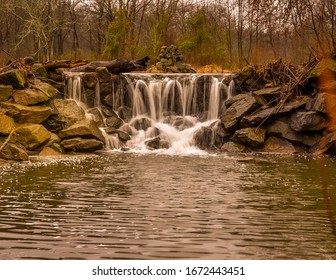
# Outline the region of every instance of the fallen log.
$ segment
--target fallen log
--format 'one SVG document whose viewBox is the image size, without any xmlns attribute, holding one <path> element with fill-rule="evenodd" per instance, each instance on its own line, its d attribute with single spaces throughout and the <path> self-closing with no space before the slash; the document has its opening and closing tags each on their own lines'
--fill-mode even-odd
<svg viewBox="0 0 336 280">
<path fill-rule="evenodd" d="M 147 55 L 146 57 L 133 61 L 123 60 L 115 59 L 117 60 L 107 61 L 94 61 L 82 66 L 75 67 L 70 69 L 70 72 L 95 72 L 96 68 L 99 67 L 106 67 L 110 73 L 114 74 L 118 74 L 126 72 L 147 70 L 145 69 L 147 68 L 146 64 L 150 58 Z"/>
</svg>

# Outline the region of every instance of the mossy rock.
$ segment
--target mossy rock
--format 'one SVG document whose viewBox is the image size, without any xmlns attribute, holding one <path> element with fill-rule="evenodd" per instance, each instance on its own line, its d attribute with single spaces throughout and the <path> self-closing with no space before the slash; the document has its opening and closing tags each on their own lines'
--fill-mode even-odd
<svg viewBox="0 0 336 280">
<path fill-rule="evenodd" d="M 34 64 L 33 67 L 33 69 L 35 73 L 36 77 L 41 78 L 48 78 L 48 73 L 46 69 L 41 65 L 43 64 Z"/>
<path fill-rule="evenodd" d="M 27 83 L 24 73 L 18 69 L 15 69 L 0 73 L 0 83 L 4 84 L 5 85 L 13 85 L 11 86 L 15 89 L 21 89 L 26 87 L 26 83 Z"/>
</svg>

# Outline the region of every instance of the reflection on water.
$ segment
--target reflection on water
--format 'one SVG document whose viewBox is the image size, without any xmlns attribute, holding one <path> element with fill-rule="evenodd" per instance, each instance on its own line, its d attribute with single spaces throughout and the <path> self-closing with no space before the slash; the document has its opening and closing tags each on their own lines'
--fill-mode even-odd
<svg viewBox="0 0 336 280">
<path fill-rule="evenodd" d="M 141 155 L 122 153 L 113 153 L 104 155 L 67 157 L 58 159 L 38 159 L 25 163 L 13 163 L 0 165 L 0 259 L 7 259 L 167 259 L 171 258 L 212 259 L 333 259 L 336 255 L 336 239 L 332 232 L 330 217 L 336 213 L 336 161 L 330 160 L 325 161 L 328 178 L 328 210 L 325 203 L 325 195 L 320 184 L 318 164 L 314 159 L 308 158 L 265 156 L 244 157 L 240 156 L 217 155 L 205 157 L 187 156 Z"/>
</svg>

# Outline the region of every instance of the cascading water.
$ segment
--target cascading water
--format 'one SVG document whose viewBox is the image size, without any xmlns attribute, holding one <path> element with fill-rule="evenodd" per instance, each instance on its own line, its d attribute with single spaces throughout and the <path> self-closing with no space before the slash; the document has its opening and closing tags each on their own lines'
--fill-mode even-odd
<svg viewBox="0 0 336 280">
<path fill-rule="evenodd" d="M 111 91 L 112 108 L 114 112 L 118 112 L 124 124 L 116 129 L 106 129 L 111 133 L 104 132 L 107 147 L 111 149 L 123 148 L 133 151 L 147 153 L 186 154 L 184 153 L 200 154 L 205 153 L 198 148 L 197 140 L 203 132 L 212 134 L 208 145 L 214 145 L 216 134 L 214 130 L 219 127 L 216 123 L 225 108 L 223 104 L 226 99 L 233 95 L 234 85 L 231 74 L 159 74 L 137 73 L 124 73 L 121 77 L 117 87 L 113 86 Z M 82 102 L 86 102 L 86 98 L 82 88 L 80 75 L 73 75 L 68 80 L 67 86 L 68 92 L 67 97 Z M 95 91 L 94 107 L 101 108 L 101 94 L 98 82 Z M 119 133 L 126 133 L 132 137 L 128 142 L 117 141 Z M 129 112 L 128 115 L 122 112 Z M 86 108 L 91 107 L 86 104 Z"/>
</svg>

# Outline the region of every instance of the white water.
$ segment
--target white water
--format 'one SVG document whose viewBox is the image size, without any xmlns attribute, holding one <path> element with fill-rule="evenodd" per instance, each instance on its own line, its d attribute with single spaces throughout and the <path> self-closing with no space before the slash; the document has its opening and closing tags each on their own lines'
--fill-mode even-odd
<svg viewBox="0 0 336 280">
<path fill-rule="evenodd" d="M 219 75 L 213 76 L 209 74 L 188 74 L 167 75 L 163 74 L 123 74 L 124 82 L 117 90 L 113 90 L 113 110 L 117 111 L 122 105 L 132 109 L 132 119 L 120 129 L 128 133 L 133 137 L 126 143 L 121 143 L 116 134 L 108 135 L 102 127 L 103 134 L 106 140 L 106 149 L 115 150 L 127 148 L 129 152 L 144 153 L 157 153 L 175 155 L 192 154 L 203 155 L 207 153 L 201 150 L 195 145 L 194 136 L 197 131 L 204 127 L 208 127 L 217 120 L 223 107 L 223 102 L 234 93 L 234 82 L 225 83 L 229 75 Z M 67 82 L 67 97 L 78 101 L 86 110 L 88 107 L 82 84 L 81 74 L 72 75 Z M 101 107 L 100 87 L 98 82 L 95 91 L 94 107 Z M 160 148 L 154 148 L 148 145 L 148 141 L 159 136 Z M 127 93 L 130 101 L 124 101 Z M 216 133 L 214 129 L 213 134 L 214 138 Z M 218 125 L 213 125 L 215 130 Z"/>
</svg>

